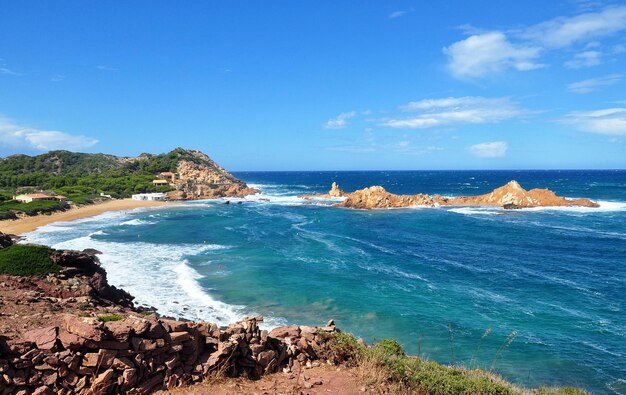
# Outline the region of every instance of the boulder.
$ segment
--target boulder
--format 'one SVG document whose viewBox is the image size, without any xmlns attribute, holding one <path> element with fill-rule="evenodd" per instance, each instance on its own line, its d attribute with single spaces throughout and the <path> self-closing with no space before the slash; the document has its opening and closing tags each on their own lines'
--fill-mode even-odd
<svg viewBox="0 0 626 395">
<path fill-rule="evenodd" d="M 66 315 L 64 318 L 64 328 L 70 333 L 85 339 L 96 341 L 102 341 L 105 337 L 105 328 L 103 323 L 92 317 L 79 317 L 71 315 Z"/>
<path fill-rule="evenodd" d="M 32 342 L 36 344 L 39 349 L 44 350 L 51 350 L 55 347 L 57 340 L 58 328 L 55 326 L 49 327 L 31 330 L 24 333 L 24 339 Z"/>
</svg>

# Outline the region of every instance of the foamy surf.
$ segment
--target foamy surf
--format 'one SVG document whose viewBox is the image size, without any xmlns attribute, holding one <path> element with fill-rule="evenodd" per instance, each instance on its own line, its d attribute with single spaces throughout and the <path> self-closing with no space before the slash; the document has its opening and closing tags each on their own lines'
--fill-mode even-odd
<svg viewBox="0 0 626 395">
<path fill-rule="evenodd" d="M 106 235 L 104 231 L 98 230 L 83 236 L 52 244 L 50 234 L 55 231 L 53 225 L 43 231 L 36 231 L 28 234 L 24 241 L 47 244 L 56 249 L 65 249 L 82 250 L 90 248 L 100 251 L 99 259 L 107 271 L 109 283 L 126 290 L 133 295 L 137 306 L 156 308 L 159 314 L 172 317 L 204 321 L 224 325 L 240 320 L 247 315 L 254 314 L 242 306 L 230 305 L 217 300 L 204 290 L 199 281 L 204 277 L 189 265 L 186 257 L 205 254 L 210 265 L 211 252 L 231 248 L 227 246 L 212 244 L 158 244 L 143 242 L 114 242 L 101 240 L 97 236 Z M 283 324 L 282 320 L 269 317 L 263 327 L 269 328 Z M 66 225 L 56 230 L 61 232 L 75 229 Z M 129 220 L 130 226 L 139 225 L 140 220 Z M 108 218 L 107 225 L 115 225 L 119 223 Z"/>
</svg>

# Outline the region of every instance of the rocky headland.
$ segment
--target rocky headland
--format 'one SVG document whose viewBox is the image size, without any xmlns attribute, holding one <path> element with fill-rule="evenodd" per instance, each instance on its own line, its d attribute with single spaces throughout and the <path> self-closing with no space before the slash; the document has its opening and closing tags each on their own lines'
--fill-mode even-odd
<svg viewBox="0 0 626 395">
<path fill-rule="evenodd" d="M 552 191 L 548 189 L 536 189 L 526 190 L 517 182 L 513 180 L 501 187 L 495 189 L 490 193 L 474 196 L 445 197 L 438 195 L 419 194 L 411 195 L 398 195 L 388 192 L 381 186 L 374 186 L 348 193 L 341 190 L 337 184 L 333 183 L 332 187 L 328 194 L 312 195 L 303 196 L 307 198 L 345 197 L 344 201 L 335 205 L 342 207 L 365 209 L 396 208 L 418 206 L 434 207 L 441 206 L 494 206 L 509 209 L 529 208 L 534 207 L 568 206 L 599 207 L 597 203 L 587 199 L 569 199 L 558 196 Z"/>
<path fill-rule="evenodd" d="M 246 183 L 234 176 L 225 169 L 213 161 L 208 155 L 196 150 L 185 150 L 185 159 L 179 159 L 176 169 L 177 178 L 170 183 L 176 189 L 167 194 L 170 199 L 177 200 L 204 199 L 226 197 L 242 197 L 260 192 L 259 190 L 248 187 Z"/>
</svg>

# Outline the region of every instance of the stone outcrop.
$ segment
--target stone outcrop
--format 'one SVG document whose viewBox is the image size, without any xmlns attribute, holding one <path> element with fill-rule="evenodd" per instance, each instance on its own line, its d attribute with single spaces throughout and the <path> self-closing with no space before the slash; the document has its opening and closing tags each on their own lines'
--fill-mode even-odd
<svg viewBox="0 0 626 395">
<path fill-rule="evenodd" d="M 344 192 L 341 190 L 336 182 L 333 182 L 331 186 L 331 188 L 328 194 L 329 196 L 334 197 L 340 197 L 344 196 Z"/>
<path fill-rule="evenodd" d="M 325 344 L 329 338 L 328 334 L 337 331 L 332 321 L 323 327 L 294 326 L 277 328 L 269 332 L 258 328 L 263 317 L 250 317 L 224 328 L 218 328 L 215 324 L 183 322 L 152 316 L 129 315 L 122 320 L 103 323 L 94 318 L 69 315 L 63 316 L 63 324 L 26 331 L 20 339 L 0 339 L 0 394 L 147 394 L 159 389 L 169 389 L 211 378 L 244 376 L 253 379 L 279 370 L 288 371 L 294 366 L 311 366 L 317 359 L 333 358 L 325 352 Z"/>
<path fill-rule="evenodd" d="M 56 250 L 51 253 L 51 259 L 61 267 L 60 273 L 51 275 L 49 279 L 52 283 L 69 282 L 73 282 L 73 296 L 78 297 L 88 297 L 96 300 L 101 304 L 111 304 L 128 307 L 132 307 L 134 297 L 127 292 L 109 284 L 107 280 L 107 273 L 100 265 L 99 261 L 93 250 L 78 251 L 66 250 Z"/>
<path fill-rule="evenodd" d="M 172 183 L 176 190 L 168 193 L 168 197 L 172 199 L 201 199 L 225 197 L 242 197 L 260 192 L 258 190 L 248 187 L 245 182 L 237 178 L 213 161 L 205 154 L 199 151 L 186 151 L 189 155 L 193 156 L 194 160 L 179 160 L 176 171 L 178 176 Z"/>
<path fill-rule="evenodd" d="M 406 195 L 398 195 L 390 193 L 380 186 L 366 188 L 350 193 L 341 193 L 346 199 L 337 206 L 363 209 L 390 208 L 420 206 L 432 207 L 437 206 L 464 206 L 473 205 L 502 207 L 507 209 L 536 207 L 567 206 L 600 207 L 597 203 L 587 199 L 569 199 L 558 196 L 552 191 L 547 189 L 539 189 L 525 190 L 515 180 L 486 194 L 476 196 L 444 197 L 437 195 L 430 196 L 426 194 Z M 334 185 L 328 195 L 316 195 L 322 197 L 330 195 L 330 193 L 340 189 Z"/>
<path fill-rule="evenodd" d="M 12 245 L 13 243 L 11 236 L 7 234 L 0 232 L 0 249 L 8 247 Z"/>
</svg>

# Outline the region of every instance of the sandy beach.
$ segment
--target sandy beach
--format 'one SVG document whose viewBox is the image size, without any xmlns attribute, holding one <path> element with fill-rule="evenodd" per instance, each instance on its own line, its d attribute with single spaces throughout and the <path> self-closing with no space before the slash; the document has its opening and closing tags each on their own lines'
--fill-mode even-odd
<svg viewBox="0 0 626 395">
<path fill-rule="evenodd" d="M 40 215 L 20 218 L 16 220 L 4 220 L 0 221 L 0 232 L 18 235 L 32 231 L 42 226 L 59 221 L 69 221 L 93 216 L 110 211 L 121 211 L 144 207 L 150 207 L 166 205 L 169 202 L 155 201 L 143 201 L 128 199 L 111 200 L 101 203 L 73 208 L 63 212 L 58 212 L 48 215 Z"/>
</svg>

